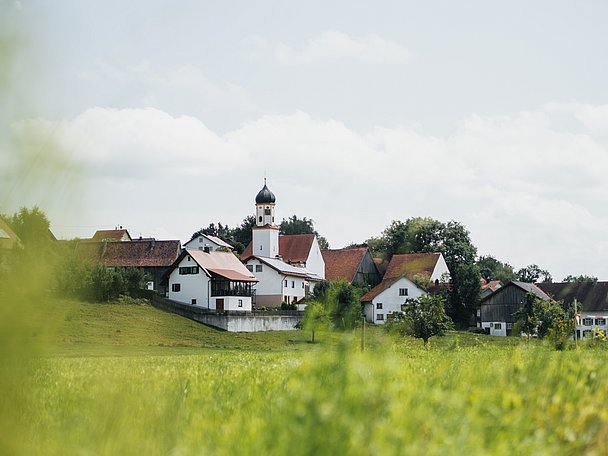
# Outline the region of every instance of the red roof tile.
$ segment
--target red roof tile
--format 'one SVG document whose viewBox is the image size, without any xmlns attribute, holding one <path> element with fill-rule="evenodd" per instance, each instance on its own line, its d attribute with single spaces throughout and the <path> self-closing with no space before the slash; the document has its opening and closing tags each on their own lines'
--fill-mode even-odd
<svg viewBox="0 0 608 456">
<path fill-rule="evenodd" d="M 123 236 L 126 234 L 131 241 L 131 237 L 126 229 L 119 229 L 117 230 L 98 230 L 94 235 L 91 240 L 94 241 L 113 240 L 118 241 L 122 240 Z"/>
<path fill-rule="evenodd" d="M 181 246 L 180 241 L 176 240 L 159 241 L 157 240 L 134 240 L 136 241 L 114 242 L 80 242 L 76 248 L 77 254 L 81 257 L 97 263 L 103 264 L 107 266 L 128 267 L 170 267 L 180 254 Z"/>
<path fill-rule="evenodd" d="M 348 282 L 352 282 L 367 251 L 367 248 L 354 248 L 351 249 L 322 250 L 322 254 L 325 265 L 325 279 L 330 281 L 343 280 Z"/>
<path fill-rule="evenodd" d="M 393 255 L 385 274 L 382 282 L 367 293 L 361 299 L 361 301 L 370 301 L 389 287 L 400 278 L 405 277 L 412 281 L 420 274 L 426 275 L 430 278 L 434 270 L 440 255 L 439 253 L 422 253 L 420 254 L 403 254 Z"/>
<path fill-rule="evenodd" d="M 308 257 L 313 242 L 315 238 L 315 234 L 301 234 L 297 235 L 283 235 L 279 236 L 279 253 L 284 262 L 292 264 L 295 263 L 305 263 Z M 252 246 L 251 241 L 240 256 L 241 260 L 244 261 L 252 256 Z"/>
</svg>

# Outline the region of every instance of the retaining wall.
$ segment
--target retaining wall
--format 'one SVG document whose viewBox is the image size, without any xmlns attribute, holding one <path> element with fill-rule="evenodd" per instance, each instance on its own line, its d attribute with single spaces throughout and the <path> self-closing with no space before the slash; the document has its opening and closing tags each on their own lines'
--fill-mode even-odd
<svg viewBox="0 0 608 456">
<path fill-rule="evenodd" d="M 301 315 L 293 311 L 288 315 L 275 314 L 265 315 L 247 313 L 237 314 L 239 313 L 218 314 L 207 309 L 185 304 L 159 297 L 154 297 L 151 302 L 157 308 L 180 315 L 206 325 L 232 332 L 248 332 L 271 331 L 294 330 L 296 326 L 301 320 Z"/>
</svg>

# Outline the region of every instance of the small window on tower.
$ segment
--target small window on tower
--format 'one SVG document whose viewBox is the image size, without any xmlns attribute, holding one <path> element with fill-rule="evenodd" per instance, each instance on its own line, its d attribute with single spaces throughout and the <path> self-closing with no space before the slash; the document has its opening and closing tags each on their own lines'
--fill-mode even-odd
<svg viewBox="0 0 608 456">
<path fill-rule="evenodd" d="M 271 215 L 271 210 L 268 208 L 266 208 L 265 211 L 265 215 Z"/>
<path fill-rule="evenodd" d="M 259 216 L 259 221 L 261 224 L 262 220 L 262 216 Z"/>
</svg>

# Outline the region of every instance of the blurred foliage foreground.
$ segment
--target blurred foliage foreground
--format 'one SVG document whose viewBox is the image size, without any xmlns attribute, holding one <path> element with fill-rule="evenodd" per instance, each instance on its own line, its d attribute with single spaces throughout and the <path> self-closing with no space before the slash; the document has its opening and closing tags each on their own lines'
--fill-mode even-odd
<svg viewBox="0 0 608 456">
<path fill-rule="evenodd" d="M 22 451 L 35 454 L 406 454 L 608 454 L 608 414 L 604 394 L 608 389 L 608 369 L 604 352 L 552 352 L 541 346 L 455 348 L 436 351 L 413 349 L 406 351 L 387 340 L 388 346 L 362 353 L 354 349 L 355 342 L 309 353 L 278 352 L 272 353 L 225 351 L 182 356 L 75 358 L 49 358 L 36 365 L 22 385 L 28 396 L 21 413 Z"/>
</svg>

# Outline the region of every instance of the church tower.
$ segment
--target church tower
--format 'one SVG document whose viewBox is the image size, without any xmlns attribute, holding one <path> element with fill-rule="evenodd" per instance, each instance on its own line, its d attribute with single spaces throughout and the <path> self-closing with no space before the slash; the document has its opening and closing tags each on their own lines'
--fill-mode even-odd
<svg viewBox="0 0 608 456">
<path fill-rule="evenodd" d="M 279 255 L 279 227 L 275 225 L 275 196 L 268 188 L 266 184 L 266 179 L 264 179 L 264 186 L 258 193 L 255 200 L 256 206 L 256 224 L 253 228 L 252 235 L 252 254 L 256 256 L 274 258 Z"/>
</svg>

